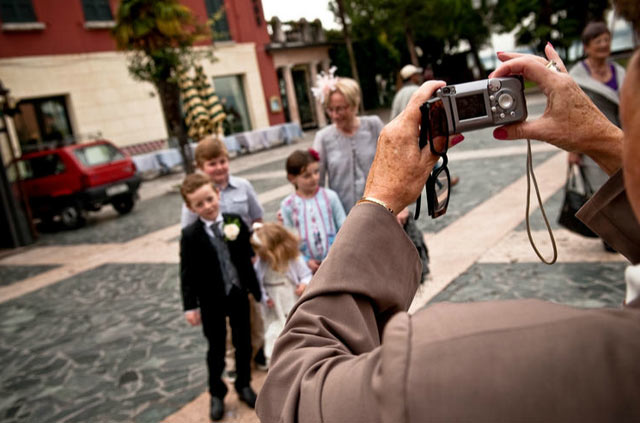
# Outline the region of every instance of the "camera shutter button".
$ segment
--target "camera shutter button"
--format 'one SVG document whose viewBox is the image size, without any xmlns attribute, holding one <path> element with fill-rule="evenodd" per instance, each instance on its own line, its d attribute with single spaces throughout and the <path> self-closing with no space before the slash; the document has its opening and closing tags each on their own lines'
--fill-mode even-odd
<svg viewBox="0 0 640 423">
<path fill-rule="evenodd" d="M 513 106 L 514 102 L 514 101 L 513 97 L 509 94 L 504 94 L 500 95 L 498 99 L 498 103 L 502 109 L 509 109 Z"/>
<path fill-rule="evenodd" d="M 501 87 L 501 81 L 497 79 L 490 79 L 488 83 L 488 87 L 490 91 L 495 92 L 497 92 Z"/>
</svg>

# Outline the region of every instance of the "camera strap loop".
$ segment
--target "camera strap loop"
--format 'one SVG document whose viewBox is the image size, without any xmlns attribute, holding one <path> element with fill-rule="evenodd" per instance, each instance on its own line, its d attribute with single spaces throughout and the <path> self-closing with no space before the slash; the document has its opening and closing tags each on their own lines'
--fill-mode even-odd
<svg viewBox="0 0 640 423">
<path fill-rule="evenodd" d="M 420 109 L 421 113 L 421 120 L 419 134 L 419 148 L 422 149 L 428 145 L 429 145 L 430 117 L 429 111 L 432 103 L 429 100 L 421 105 Z M 421 195 L 420 193 L 416 201 L 416 205 L 414 215 L 414 219 L 417 221 L 420 215 L 421 205 Z M 426 189 L 426 183 L 425 186 Z"/>
<path fill-rule="evenodd" d="M 418 220 L 419 216 L 420 216 L 421 204 L 421 194 L 419 194 L 418 199 L 417 197 L 416 203 L 414 215 L 414 220 Z"/>
<path fill-rule="evenodd" d="M 551 265 L 555 263 L 557 259 L 557 248 L 554 236 L 544 209 L 535 175 L 533 169 L 531 146 L 531 142 L 527 138 L 527 157 L 526 161 L 527 183 L 526 206 L 525 218 L 526 220 L 527 233 L 531 246 L 541 261 L 546 264 Z M 553 256 L 551 260 L 547 261 L 538 250 L 533 239 L 531 232 L 529 216 L 530 206 L 531 180 L 533 181 L 540 210 L 549 234 L 553 250 Z"/>
</svg>

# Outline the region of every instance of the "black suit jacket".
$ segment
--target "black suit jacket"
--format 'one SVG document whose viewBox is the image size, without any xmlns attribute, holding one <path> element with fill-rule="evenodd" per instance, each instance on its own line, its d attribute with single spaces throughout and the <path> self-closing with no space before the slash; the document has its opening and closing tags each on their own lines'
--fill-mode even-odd
<svg viewBox="0 0 640 423">
<path fill-rule="evenodd" d="M 181 287 L 184 310 L 209 307 L 221 308 L 226 297 L 221 269 L 216 250 L 205 230 L 204 223 L 199 219 L 182 230 L 180 250 L 180 263 Z M 232 221 L 240 226 L 240 233 L 234 241 L 226 240 L 232 261 L 237 270 L 241 286 L 250 292 L 258 302 L 261 298 L 261 293 L 251 259 L 254 254 L 249 241 L 250 234 L 248 229 L 239 215 L 222 213 L 225 224 Z"/>
</svg>

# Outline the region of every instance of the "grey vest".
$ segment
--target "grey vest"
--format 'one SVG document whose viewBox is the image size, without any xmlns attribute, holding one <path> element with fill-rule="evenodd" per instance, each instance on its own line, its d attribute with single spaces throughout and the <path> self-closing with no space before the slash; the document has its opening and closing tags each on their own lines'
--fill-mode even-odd
<svg viewBox="0 0 640 423">
<path fill-rule="evenodd" d="M 231 260 L 230 252 L 217 223 L 213 223 L 210 227 L 215 235 L 211 240 L 216 252 L 221 269 L 226 295 L 228 295 L 234 285 L 240 289 L 240 284 L 237 270 Z"/>
</svg>

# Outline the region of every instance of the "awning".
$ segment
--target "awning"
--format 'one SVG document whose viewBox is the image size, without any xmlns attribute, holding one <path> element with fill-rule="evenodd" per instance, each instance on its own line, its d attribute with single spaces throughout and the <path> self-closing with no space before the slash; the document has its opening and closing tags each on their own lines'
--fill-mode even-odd
<svg viewBox="0 0 640 423">
<path fill-rule="evenodd" d="M 193 139 L 198 140 L 208 135 L 215 134 L 222 136 L 222 123 L 226 117 L 222 105 L 209 82 L 201 66 L 194 66 L 194 77 L 189 76 L 190 70 L 182 72 L 179 79 L 185 121 L 188 128 L 188 135 Z"/>
</svg>

